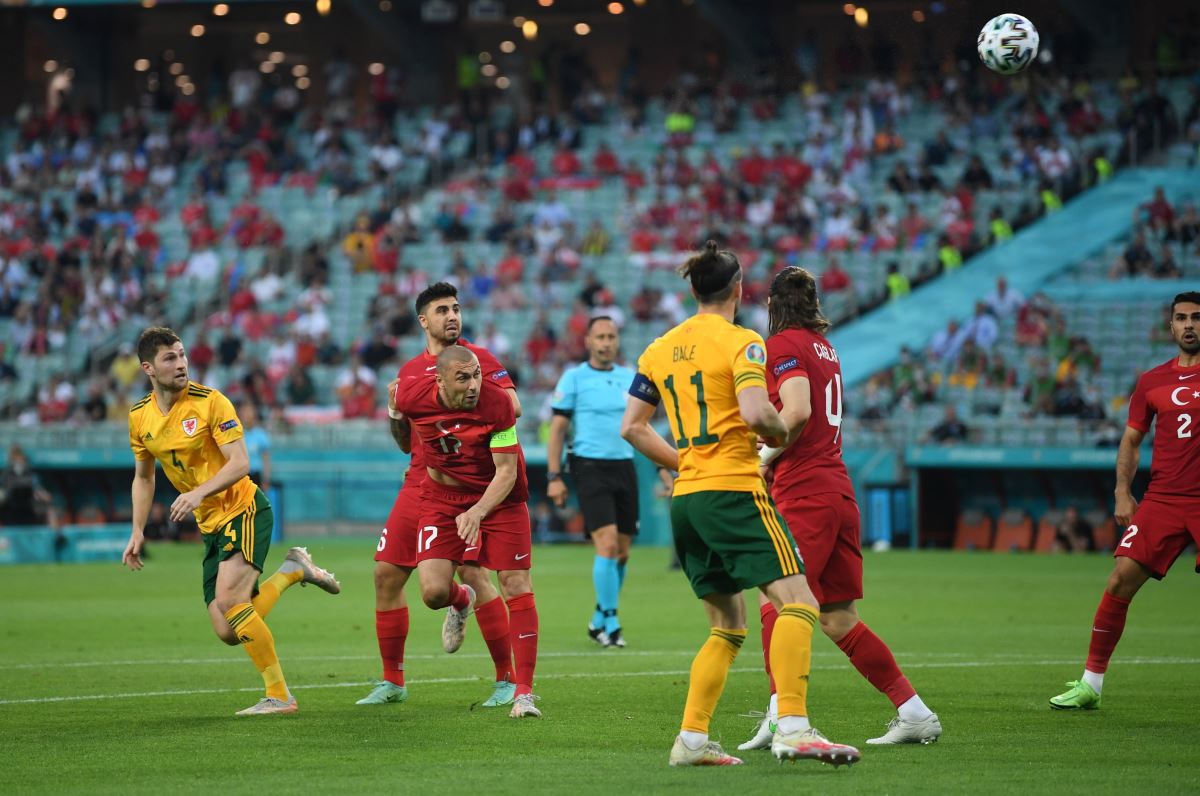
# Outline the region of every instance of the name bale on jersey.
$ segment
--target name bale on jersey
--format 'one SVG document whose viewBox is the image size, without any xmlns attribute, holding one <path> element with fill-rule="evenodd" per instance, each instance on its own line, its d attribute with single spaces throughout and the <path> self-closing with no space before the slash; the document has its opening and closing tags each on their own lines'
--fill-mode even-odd
<svg viewBox="0 0 1200 796">
<path fill-rule="evenodd" d="M 695 354 L 696 344 L 691 345 L 677 346 L 673 346 L 673 362 L 692 361 Z"/>
</svg>

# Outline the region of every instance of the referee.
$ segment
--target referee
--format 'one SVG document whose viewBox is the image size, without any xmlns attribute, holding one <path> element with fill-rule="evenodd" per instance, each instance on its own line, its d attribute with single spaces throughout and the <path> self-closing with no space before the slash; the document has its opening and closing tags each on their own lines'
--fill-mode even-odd
<svg viewBox="0 0 1200 796">
<path fill-rule="evenodd" d="M 639 530 L 638 486 L 631 446 L 619 435 L 628 390 L 635 372 L 614 362 L 620 345 L 617 324 L 608 316 L 595 316 L 589 321 L 586 342 L 589 360 L 562 373 L 552 400 L 553 415 L 547 447 L 548 465 L 548 496 L 559 508 L 565 504 L 568 492 L 562 477 L 562 454 L 569 424 L 575 426 L 570 462 L 587 531 L 595 546 L 593 576 L 597 606 L 588 627 L 589 636 L 603 647 L 625 647 L 618 615 L 618 599 L 633 538 Z"/>
</svg>

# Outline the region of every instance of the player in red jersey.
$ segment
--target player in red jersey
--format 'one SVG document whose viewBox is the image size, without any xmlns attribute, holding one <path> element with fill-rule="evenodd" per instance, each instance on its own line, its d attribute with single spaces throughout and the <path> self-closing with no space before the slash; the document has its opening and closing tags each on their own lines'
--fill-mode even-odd
<svg viewBox="0 0 1200 796">
<path fill-rule="evenodd" d="M 1103 678 L 1113 652 L 1123 632 L 1130 602 L 1149 578 L 1162 579 L 1178 557 L 1191 542 L 1200 543 L 1200 450 L 1195 441 L 1200 413 L 1200 292 L 1190 291 L 1176 295 L 1172 303 L 1170 329 L 1180 354 L 1141 375 L 1129 402 L 1129 415 L 1117 457 L 1114 517 L 1126 530 L 1114 552 L 1115 563 L 1094 617 L 1089 650 L 1082 679 L 1068 683 L 1069 690 L 1050 699 L 1051 708 L 1066 710 L 1100 708 Z M 1130 491 L 1139 462 L 1139 448 L 1153 421 L 1155 426 L 1150 480 L 1140 505 Z M 1195 570 L 1200 573 L 1200 556 Z"/>
<path fill-rule="evenodd" d="M 376 632 L 383 665 L 383 678 L 359 704 L 383 704 L 407 700 L 404 678 L 404 651 L 409 628 L 409 614 L 403 590 L 416 564 L 417 529 L 421 483 L 427 478 L 420 448 L 412 451 L 412 462 L 380 536 L 375 557 Z M 416 314 L 426 336 L 426 350 L 401 366 L 397 378 L 425 377 L 432 385 L 437 355 L 448 346 L 461 345 L 475 353 L 481 364 L 483 378 L 506 390 L 517 417 L 522 412 L 513 382 L 502 365 L 486 349 L 469 344 L 461 338 L 462 319 L 455 286 L 446 283 L 433 283 L 420 293 L 415 302 Z M 476 593 L 475 616 L 494 663 L 496 680 L 493 693 L 482 705 L 488 708 L 511 704 L 515 690 L 508 612 L 488 573 L 476 567 L 463 573 Z M 405 452 L 410 452 L 411 433 L 410 423 L 396 412 L 392 404 L 390 427 L 394 439 Z"/>
<path fill-rule="evenodd" d="M 541 717 L 531 690 L 536 661 L 538 621 L 530 579 L 531 537 L 527 506 L 528 490 L 523 452 L 517 439 L 515 410 L 503 389 L 490 380 L 484 380 L 476 354 L 461 346 L 449 346 L 437 358 L 435 383 L 425 378 L 402 379 L 395 392 L 396 409 L 412 421 L 428 476 L 422 485 L 416 548 L 417 566 L 424 603 L 432 609 L 450 606 L 443 628 L 443 647 L 451 653 L 461 646 L 466 619 L 476 597 L 470 585 L 460 586 L 453 580 L 457 566 L 466 574 L 484 567 L 497 571 L 510 610 L 516 668 L 516 686 L 511 718 Z"/>
<path fill-rule="evenodd" d="M 820 628 L 850 659 L 855 668 L 896 706 L 898 713 L 883 736 L 866 741 L 871 744 L 932 743 L 941 735 L 940 719 L 925 705 L 900 669 L 888 647 L 860 619 L 854 602 L 863 596 L 859 510 L 850 478 L 842 457 L 842 376 L 837 352 L 824 335 L 830 324 L 821 313 L 814 276 L 802 268 L 787 267 L 774 278 L 768 298 L 771 336 L 767 340 L 767 368 L 769 395 L 796 440 L 782 450 L 764 448 L 763 457 L 770 469 L 763 474 L 772 481 L 772 496 L 801 553 L 810 587 L 820 604 Z M 772 701 L 756 735 L 738 749 L 765 748 L 770 745 L 776 692 L 771 678 Z M 776 611 L 769 601 L 761 601 L 762 641 L 770 678 L 769 647 Z"/>
</svg>

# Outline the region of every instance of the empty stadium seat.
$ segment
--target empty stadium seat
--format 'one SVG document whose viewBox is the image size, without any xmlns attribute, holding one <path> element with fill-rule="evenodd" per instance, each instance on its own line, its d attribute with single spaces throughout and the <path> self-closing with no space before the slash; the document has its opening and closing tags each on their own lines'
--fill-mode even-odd
<svg viewBox="0 0 1200 796">
<path fill-rule="evenodd" d="M 956 525 L 954 543 L 954 550 L 983 550 L 990 549 L 993 529 L 993 523 L 991 517 L 981 511 L 974 509 L 969 509 L 961 512 Z"/>
<path fill-rule="evenodd" d="M 1002 513 L 998 523 L 992 549 L 1001 552 L 1016 552 L 1027 551 L 1030 547 L 1033 540 L 1033 521 L 1023 509 L 1015 508 L 1009 508 Z"/>
<path fill-rule="evenodd" d="M 1092 526 L 1094 546 L 1096 551 L 1111 551 L 1115 548 L 1118 537 L 1118 531 L 1114 517 L 1108 511 L 1097 509 L 1086 512 L 1084 516 L 1087 522 Z"/>
<path fill-rule="evenodd" d="M 1051 510 L 1044 513 L 1038 523 L 1036 536 L 1033 548 L 1034 552 L 1041 553 L 1053 552 L 1057 528 L 1063 517 L 1063 512 L 1058 510 Z"/>
</svg>

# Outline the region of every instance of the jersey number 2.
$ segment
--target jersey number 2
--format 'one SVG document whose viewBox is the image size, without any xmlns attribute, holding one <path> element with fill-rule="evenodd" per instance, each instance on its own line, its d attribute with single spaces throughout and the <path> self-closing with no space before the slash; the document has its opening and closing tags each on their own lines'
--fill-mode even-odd
<svg viewBox="0 0 1200 796">
<path fill-rule="evenodd" d="M 689 444 L 699 446 L 707 445 L 719 442 L 719 436 L 709 432 L 708 425 L 708 408 L 706 404 L 702 372 L 697 370 L 689 380 L 696 388 L 700 422 L 699 434 L 689 440 L 683 428 L 679 399 L 675 387 L 675 378 L 673 374 L 663 382 L 670 393 L 675 407 L 675 417 L 677 433 L 676 442 L 677 448 L 681 450 L 687 448 Z"/>
<path fill-rule="evenodd" d="M 1178 415 L 1179 426 L 1177 430 L 1177 439 L 1192 438 L 1192 431 L 1190 428 L 1193 419 L 1190 414 L 1185 413 Z"/>
</svg>

